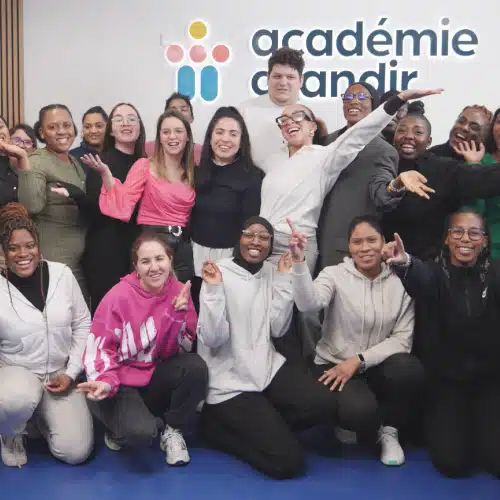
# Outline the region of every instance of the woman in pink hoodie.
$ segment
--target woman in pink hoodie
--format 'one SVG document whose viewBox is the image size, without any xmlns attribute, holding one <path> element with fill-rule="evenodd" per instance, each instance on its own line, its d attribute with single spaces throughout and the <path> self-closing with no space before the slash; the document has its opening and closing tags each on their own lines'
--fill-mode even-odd
<svg viewBox="0 0 500 500">
<path fill-rule="evenodd" d="M 190 281 L 184 285 L 173 277 L 172 251 L 163 235 L 145 232 L 135 242 L 132 249 L 132 258 L 135 271 L 125 277 L 109 291 L 96 310 L 84 355 L 84 365 L 88 381 L 79 385 L 79 390 L 87 393 L 91 412 L 106 426 L 105 443 L 111 449 L 117 451 L 123 448 L 151 442 L 163 427 L 160 444 L 169 465 L 186 465 L 190 460 L 182 432 L 196 414 L 196 405 L 205 398 L 208 376 L 206 364 L 197 354 L 189 353 L 195 336 L 197 318 L 190 295 Z"/>
</svg>

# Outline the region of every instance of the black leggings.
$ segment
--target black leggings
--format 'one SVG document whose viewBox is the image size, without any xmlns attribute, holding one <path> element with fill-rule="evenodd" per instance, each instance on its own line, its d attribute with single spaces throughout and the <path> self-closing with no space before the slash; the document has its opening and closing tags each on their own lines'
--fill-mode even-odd
<svg viewBox="0 0 500 500">
<path fill-rule="evenodd" d="M 491 474 L 500 478 L 500 380 L 493 381 L 483 380 L 473 385 L 436 381 L 429 383 L 429 399 L 425 417 L 425 430 L 427 442 L 433 464 L 438 471 L 448 477 L 464 477 L 473 472 L 474 468 L 481 467 Z"/>
<path fill-rule="evenodd" d="M 339 425 L 346 429 L 364 434 L 370 435 L 376 431 L 382 424 L 392 426 L 399 429 L 407 423 L 422 390 L 424 378 L 424 370 L 418 359 L 410 354 L 399 353 L 389 357 L 377 366 L 368 369 L 364 374 L 354 377 L 348 381 L 341 392 L 335 391 L 338 401 L 338 411 Z M 313 365 L 313 372 L 318 379 L 324 371 L 334 366 L 332 363 L 327 365 Z"/>
<path fill-rule="evenodd" d="M 296 477 L 304 471 L 304 453 L 293 431 L 310 427 L 323 421 L 330 421 L 335 417 L 337 408 L 336 399 L 303 368 L 285 363 L 276 374 L 271 383 L 264 392 L 247 392 L 217 404 L 205 404 L 202 411 L 201 428 L 203 436 L 209 445 L 233 455 L 269 476 L 278 479 L 286 479 Z"/>
</svg>

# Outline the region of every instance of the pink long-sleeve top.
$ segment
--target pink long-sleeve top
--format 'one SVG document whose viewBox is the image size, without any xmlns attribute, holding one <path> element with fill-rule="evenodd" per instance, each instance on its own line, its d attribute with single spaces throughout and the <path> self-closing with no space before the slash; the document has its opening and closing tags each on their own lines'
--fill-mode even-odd
<svg viewBox="0 0 500 500">
<path fill-rule="evenodd" d="M 128 222 L 133 214 L 136 205 L 141 199 L 137 220 L 138 224 L 158 226 L 179 226 L 186 227 L 195 201 L 195 191 L 189 185 L 182 183 L 172 183 L 166 179 L 153 176 L 150 169 L 149 160 L 145 158 L 141 158 L 134 163 L 124 183 L 115 178 L 113 189 L 109 191 L 103 186 L 101 190 L 99 205 L 101 211 L 104 215 Z"/>
</svg>

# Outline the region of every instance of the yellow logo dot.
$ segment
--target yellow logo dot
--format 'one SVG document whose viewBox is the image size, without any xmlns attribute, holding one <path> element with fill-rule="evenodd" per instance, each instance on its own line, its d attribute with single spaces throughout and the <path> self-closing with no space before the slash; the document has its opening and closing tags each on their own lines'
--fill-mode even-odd
<svg viewBox="0 0 500 500">
<path fill-rule="evenodd" d="M 202 21 L 195 21 L 190 24 L 189 28 L 189 32 L 192 38 L 199 40 L 203 38 L 207 35 L 207 25 Z"/>
</svg>

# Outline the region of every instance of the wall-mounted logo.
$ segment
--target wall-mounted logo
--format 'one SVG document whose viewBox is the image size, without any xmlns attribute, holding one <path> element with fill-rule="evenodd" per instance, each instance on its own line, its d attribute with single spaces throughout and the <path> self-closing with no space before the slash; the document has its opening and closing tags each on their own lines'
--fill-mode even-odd
<svg viewBox="0 0 500 500">
<path fill-rule="evenodd" d="M 192 99 L 199 95 L 204 101 L 211 102 L 217 99 L 220 94 L 220 81 L 219 70 L 216 64 L 223 64 L 229 61 L 231 54 L 230 48 L 226 44 L 218 43 L 209 49 L 200 42 L 208 37 L 208 23 L 198 20 L 190 23 L 188 30 L 189 37 L 195 42 L 186 50 L 181 44 L 169 44 L 164 47 L 164 57 L 169 64 L 178 66 L 176 74 L 176 90 L 181 93 L 187 95 Z"/>
</svg>

